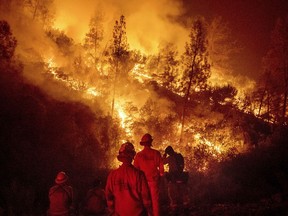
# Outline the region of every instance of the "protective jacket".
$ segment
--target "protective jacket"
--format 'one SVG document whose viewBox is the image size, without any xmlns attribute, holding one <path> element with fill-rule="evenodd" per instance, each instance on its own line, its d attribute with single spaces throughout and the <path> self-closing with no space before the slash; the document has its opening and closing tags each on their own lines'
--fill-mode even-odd
<svg viewBox="0 0 288 216">
<path fill-rule="evenodd" d="M 164 175 L 164 166 L 162 160 L 161 153 L 158 151 L 149 147 L 145 146 L 143 150 L 137 153 L 134 160 L 134 165 L 137 169 L 138 168 L 144 172 L 148 182 L 158 181 L 160 176 Z"/>
<path fill-rule="evenodd" d="M 128 163 L 123 163 L 118 169 L 111 171 L 108 176 L 105 190 L 106 194 L 107 203 L 109 211 L 112 215 L 127 216 L 141 216 L 150 215 L 152 211 L 152 207 L 151 198 L 147 182 L 145 176 L 143 172 L 135 168 L 132 164 Z"/>
<path fill-rule="evenodd" d="M 163 164 L 168 164 L 169 168 L 169 172 L 167 173 L 166 174 L 166 178 L 168 182 L 168 195 L 170 202 L 170 207 L 172 211 L 175 210 L 180 209 L 184 206 L 186 206 L 189 202 L 189 198 L 187 190 L 188 190 L 187 184 L 188 178 L 189 177 L 188 172 L 183 172 L 184 166 L 184 159 L 181 153 L 178 153 L 173 151 L 168 157 L 164 156 Z"/>
<path fill-rule="evenodd" d="M 71 186 L 58 184 L 50 188 L 49 193 L 49 198 L 50 204 L 49 208 L 48 213 L 49 216 L 64 216 L 68 215 L 73 203 L 73 190 Z"/>
<path fill-rule="evenodd" d="M 177 173 L 183 172 L 184 166 L 184 159 L 182 155 L 182 154 L 174 152 L 174 153 L 169 156 L 163 160 L 164 165 L 165 164 L 168 164 L 169 168 L 169 171 L 170 173 L 177 172 L 175 173 L 179 172 Z"/>
<path fill-rule="evenodd" d="M 134 160 L 134 164 L 136 168 L 138 168 L 144 172 L 147 179 L 151 195 L 153 208 L 153 215 L 155 216 L 159 216 L 160 214 L 160 178 L 164 173 L 164 166 L 162 160 L 162 158 L 160 152 L 154 149 L 150 148 L 150 146 L 145 146 L 143 150 L 137 153 Z"/>
</svg>

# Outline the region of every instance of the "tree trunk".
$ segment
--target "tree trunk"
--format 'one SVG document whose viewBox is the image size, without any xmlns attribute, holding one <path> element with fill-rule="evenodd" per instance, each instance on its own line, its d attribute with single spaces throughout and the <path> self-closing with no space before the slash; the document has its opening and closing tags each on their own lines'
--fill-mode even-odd
<svg viewBox="0 0 288 216">
<path fill-rule="evenodd" d="M 182 109 L 181 124 L 180 139 L 179 143 L 182 144 L 183 140 L 183 136 L 185 121 L 186 108 L 188 101 L 190 93 L 190 91 L 192 83 L 192 75 L 193 73 L 191 73 L 191 75 L 189 77 L 189 81 L 187 91 L 184 99 L 183 110 Z M 194 70 L 195 55 L 193 59 L 192 69 L 191 71 L 193 72 Z"/>
</svg>

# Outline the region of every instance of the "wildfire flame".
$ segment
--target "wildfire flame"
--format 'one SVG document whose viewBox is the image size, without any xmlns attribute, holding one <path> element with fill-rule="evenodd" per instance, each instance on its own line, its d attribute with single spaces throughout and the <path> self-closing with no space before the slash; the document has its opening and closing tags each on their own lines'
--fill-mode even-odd
<svg viewBox="0 0 288 216">
<path fill-rule="evenodd" d="M 195 125 L 195 122 L 187 121 L 185 128 L 190 128 L 191 132 L 187 129 L 188 133 L 185 147 L 181 146 L 179 141 L 170 137 L 162 141 L 162 143 L 157 146 L 162 150 L 173 142 L 174 149 L 183 153 L 186 158 L 192 158 L 197 149 L 202 147 L 213 158 L 218 161 L 220 161 L 225 158 L 230 146 L 237 146 L 239 152 L 244 151 L 242 136 L 234 137 L 229 129 L 223 130 L 221 135 L 216 132 L 208 134 L 206 131 L 204 126 Z M 75 77 L 73 74 L 63 70 L 55 60 L 57 55 L 55 53 L 55 56 L 43 58 L 46 65 L 46 74 L 55 81 L 73 91 L 77 91 L 85 100 L 93 100 L 102 97 L 106 89 L 84 79 L 81 79 L 81 75 Z M 115 100 L 115 113 L 114 117 L 119 121 L 119 127 L 123 128 L 123 133 L 119 139 L 119 140 L 123 142 L 129 139 L 135 140 L 135 132 L 132 124 L 137 121 L 137 117 L 132 115 L 126 105 L 128 100 L 127 96 L 119 95 Z M 83 32 L 88 32 L 88 14 L 86 25 L 77 26 L 77 28 L 73 28 L 70 24 L 78 21 L 72 16 L 67 16 L 68 11 L 64 11 L 64 7 L 60 7 L 61 14 L 62 16 L 55 17 L 54 28 L 62 31 L 69 36 L 73 35 L 73 39 L 81 37 L 81 41 L 85 35 Z M 159 86 L 163 85 L 163 81 L 157 80 L 157 77 L 151 76 L 144 63 L 135 63 L 133 69 L 128 73 L 131 77 L 133 79 L 141 84 L 151 80 L 156 81 Z M 93 70 L 97 71 L 97 75 L 105 77 L 109 77 L 109 63 L 104 61 L 103 64 L 99 65 L 95 64 L 96 60 L 93 61 L 92 54 L 83 58 L 83 64 L 92 71 Z M 174 124 L 171 128 L 171 136 L 180 134 L 181 128 L 181 123 L 172 123 Z M 200 171 L 206 171 L 210 164 L 205 160 L 199 168 Z M 224 79 L 218 80 L 219 76 L 214 74 L 214 83 L 224 83 Z M 113 154 L 113 167 L 118 163 Z M 185 93 L 177 92 L 172 92 L 182 97 L 183 97 Z M 187 31 L 177 26 L 177 29 L 182 33 Z M 154 40 L 152 50 L 154 50 L 158 45 Z M 219 139 L 220 136 L 224 134 L 227 136 L 227 139 Z M 182 85 L 180 82 L 176 82 L 174 86 L 178 87 Z M 115 146 L 112 150 L 116 152 L 119 146 Z M 180 34 L 178 31 L 177 34 L 171 36 L 173 38 Z M 137 108 L 141 109 L 141 105 L 136 104 Z M 201 90 L 196 88 L 194 91 L 198 92 Z M 241 99 L 235 103 L 241 104 Z M 107 101 L 111 99 L 111 95 L 109 95 Z M 184 39 L 180 42 L 183 46 Z M 108 101 L 105 105 L 109 108 Z M 58 4 L 62 4 L 62 1 L 58 1 Z M 163 39 L 161 30 L 156 32 L 161 32 L 161 37 Z M 144 43 L 138 47 L 144 47 Z M 79 27 L 84 31 L 80 32 Z M 144 49 L 140 51 L 146 53 Z M 136 37 L 131 40 L 136 40 Z M 67 17 L 70 17 L 68 21 Z M 171 25 L 165 25 L 166 27 Z M 146 47 L 149 47 L 148 43 Z M 248 82 L 240 82 L 244 83 Z"/>
<path fill-rule="evenodd" d="M 221 154 L 223 150 L 221 146 L 222 145 L 219 145 L 215 144 L 208 140 L 199 133 L 198 133 L 194 135 L 195 140 L 199 141 L 198 142 L 207 146 L 213 151 L 211 152 L 216 152 L 211 155 L 216 158 Z"/>
<path fill-rule="evenodd" d="M 152 79 L 152 77 L 148 75 L 147 76 L 147 72 L 146 74 L 144 70 L 143 72 L 143 65 L 141 64 L 135 64 L 135 65 L 131 72 L 132 72 L 133 76 L 133 78 L 137 80 L 141 83 L 145 83 L 143 82 L 148 79 Z"/>
<path fill-rule="evenodd" d="M 119 117 L 121 121 L 120 122 L 121 126 L 124 130 L 126 134 L 127 137 L 132 137 L 132 135 L 131 126 L 128 121 L 129 119 L 127 112 L 124 107 L 119 101 L 117 103 L 116 101 L 115 107 L 117 111 Z"/>
<path fill-rule="evenodd" d="M 59 73 L 59 69 L 56 63 L 51 57 L 46 60 L 47 68 L 47 73 L 51 74 L 54 79 L 62 83 L 66 86 L 72 89 L 83 93 L 84 96 L 87 95 L 86 98 L 91 99 L 101 96 L 101 91 L 94 86 L 90 85 L 87 83 L 83 83 L 80 85 L 80 81 L 72 77 L 67 77 L 63 76 Z M 224 147 L 226 143 L 218 143 L 209 139 L 205 137 L 205 134 L 198 132 L 193 131 L 194 142 L 187 142 L 187 146 L 193 149 L 199 146 L 203 146 L 206 151 L 216 160 L 220 162 L 230 149 Z M 126 138 L 121 140 L 123 142 L 133 137 L 133 123 L 136 119 L 131 116 L 125 105 L 127 101 L 126 99 L 119 97 L 115 101 L 115 108 L 121 127 L 125 133 L 124 137 Z M 146 74 L 144 69 L 142 65 L 136 64 L 132 70 L 132 77 L 142 83 L 143 83 L 145 79 L 151 79 L 153 78 Z M 186 151 L 184 147 L 174 142 L 175 149 L 181 152 L 183 152 L 187 159 L 188 158 L 192 157 L 193 151 Z M 198 171 L 204 172 L 208 170 L 209 166 L 208 161 L 204 161 L 199 168 L 198 166 Z M 179 134 L 182 126 L 178 123 L 174 125 L 173 133 Z M 170 145 L 171 141 L 165 139 L 160 146 L 161 149 L 165 149 L 166 146 Z M 120 163 L 116 159 L 112 161 L 112 166 L 115 167 Z M 188 122 L 186 128 L 194 128 L 193 122 Z M 78 87 L 82 85 L 82 89 Z M 226 136 L 229 136 L 228 132 Z M 138 151 L 141 149 L 137 149 Z M 167 170 L 167 166 L 165 169 Z"/>
</svg>

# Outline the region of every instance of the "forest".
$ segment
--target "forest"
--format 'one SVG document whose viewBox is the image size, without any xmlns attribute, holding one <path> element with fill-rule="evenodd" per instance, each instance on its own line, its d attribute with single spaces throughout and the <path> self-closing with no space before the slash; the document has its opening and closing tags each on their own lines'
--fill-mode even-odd
<svg viewBox="0 0 288 216">
<path fill-rule="evenodd" d="M 271 45 L 263 59 L 263 73 L 260 80 L 245 90 L 222 74 L 230 74 L 232 57 L 237 55 L 237 47 L 230 37 L 225 22 L 218 17 L 209 22 L 203 17 L 194 17 L 187 24 L 187 40 L 181 52 L 174 43 L 163 41 L 159 44 L 157 53 L 150 54 L 138 49 L 132 49 L 129 43 L 128 26 L 125 15 L 120 15 L 108 29 L 104 27 L 105 16 L 97 10 L 88 24 L 88 30 L 80 44 L 60 29 L 55 27 L 52 0 L 36 0 L 24 1 L 10 0 L 3 3 L 0 8 L 5 14 L 0 20 L 0 125 L 0 171 L 1 175 L 0 198 L 0 215 L 45 215 L 48 205 L 48 191 L 58 171 L 67 171 L 76 194 L 77 208 L 81 216 L 81 203 L 94 178 L 100 177 L 104 188 L 107 175 L 111 169 L 116 168 L 119 164 L 116 158 L 119 147 L 124 141 L 131 141 L 139 152 L 141 148 L 139 142 L 142 135 L 148 132 L 153 135 L 154 147 L 164 154 L 164 150 L 169 144 L 184 155 L 185 169 L 189 174 L 189 181 L 187 185 L 191 205 L 185 215 L 287 215 L 288 175 L 287 120 L 288 72 L 287 68 L 288 28 L 288 18 L 275 19 L 275 25 L 271 32 Z M 163 212 L 168 204 L 166 182 L 163 178 L 161 197 Z M 18 11 L 16 18 L 10 15 Z"/>
</svg>

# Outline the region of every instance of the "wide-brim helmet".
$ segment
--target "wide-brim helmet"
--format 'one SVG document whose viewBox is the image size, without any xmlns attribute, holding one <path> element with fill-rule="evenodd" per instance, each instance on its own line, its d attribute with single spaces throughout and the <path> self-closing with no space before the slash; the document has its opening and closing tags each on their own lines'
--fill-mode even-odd
<svg viewBox="0 0 288 216">
<path fill-rule="evenodd" d="M 136 152 L 133 144 L 129 142 L 126 142 L 122 144 L 119 150 L 119 152 L 117 158 L 117 159 L 122 162 L 125 160 L 129 159 L 133 160 L 135 155 L 136 155 Z"/>
<path fill-rule="evenodd" d="M 55 183 L 59 184 L 63 184 L 63 183 L 67 182 L 68 178 L 68 177 L 65 172 L 62 171 L 58 173 L 55 179 Z"/>
</svg>

